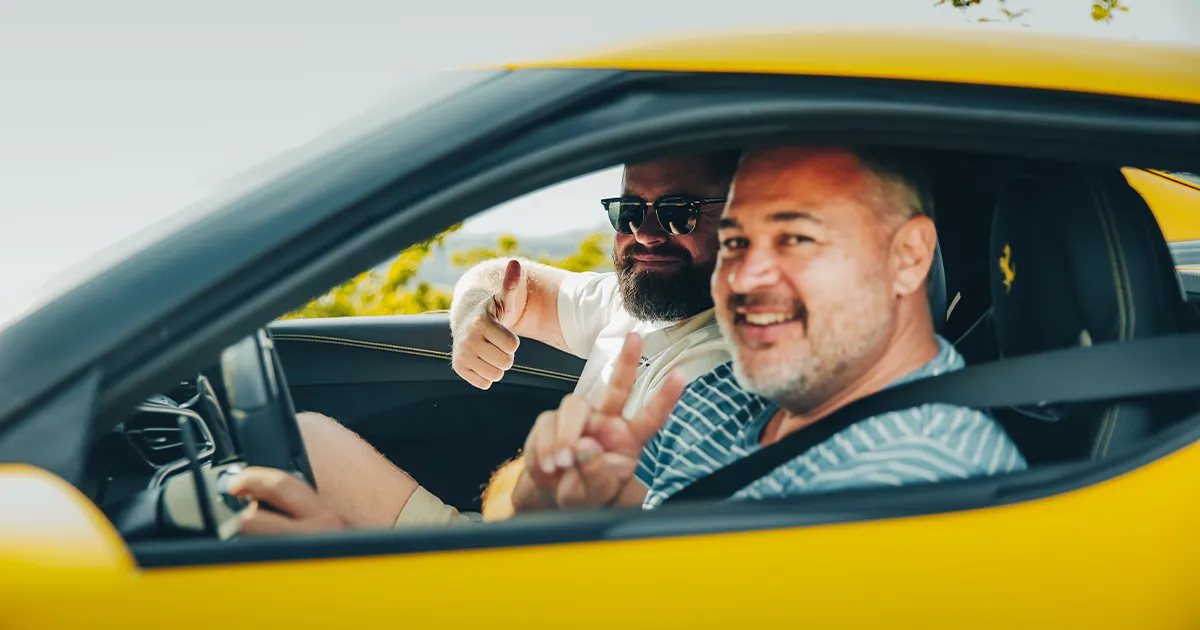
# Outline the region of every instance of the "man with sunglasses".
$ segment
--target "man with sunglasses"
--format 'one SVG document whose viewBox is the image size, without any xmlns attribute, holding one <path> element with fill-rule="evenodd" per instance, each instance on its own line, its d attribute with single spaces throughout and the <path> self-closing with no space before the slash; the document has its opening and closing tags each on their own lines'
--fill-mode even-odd
<svg viewBox="0 0 1200 630">
<path fill-rule="evenodd" d="M 520 337 L 532 338 L 587 360 L 574 394 L 599 405 L 626 336 L 636 332 L 644 343 L 625 409 L 631 415 L 662 386 L 669 369 L 690 381 L 733 358 L 715 320 L 709 282 L 716 261 L 718 221 L 737 165 L 737 152 L 674 158 L 625 166 L 621 196 L 600 200 L 616 232 L 613 245 L 614 273 L 574 273 L 525 260 L 495 259 L 473 266 L 456 284 L 450 316 L 453 369 L 470 384 L 486 390 L 511 368 Z M 474 521 L 443 503 L 347 428 L 321 414 L 306 412 L 297 414 L 321 497 L 288 484 L 296 496 L 285 502 L 294 507 L 299 500 L 313 518 L 290 519 L 263 512 L 244 523 L 243 534 L 272 533 L 343 526 L 380 527 Z M 497 471 L 484 494 L 484 517 L 491 521 L 512 514 L 511 489 L 525 467 L 519 456 Z"/>
<path fill-rule="evenodd" d="M 631 416 L 662 383 L 667 370 L 678 367 L 687 380 L 694 379 L 732 358 L 715 320 L 709 285 L 717 251 L 716 228 L 737 163 L 737 152 L 675 158 L 626 166 L 622 176 L 622 195 L 600 200 L 616 233 L 612 251 L 614 273 L 574 273 L 525 261 L 488 260 L 467 272 L 457 285 L 450 319 L 454 337 L 453 366 L 459 376 L 485 390 L 511 367 L 519 337 L 533 338 L 587 360 L 574 393 L 598 405 L 626 335 L 637 332 L 644 341 L 636 378 L 625 409 Z M 510 493 L 525 464 L 519 457 L 505 464 L 493 477 L 483 495 L 483 514 L 489 519 L 504 518 L 512 513 Z"/>
</svg>

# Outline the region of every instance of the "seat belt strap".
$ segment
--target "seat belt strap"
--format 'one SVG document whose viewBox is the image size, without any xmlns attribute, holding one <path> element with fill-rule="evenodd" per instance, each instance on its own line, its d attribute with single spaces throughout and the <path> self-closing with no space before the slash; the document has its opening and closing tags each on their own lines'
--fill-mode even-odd
<svg viewBox="0 0 1200 630">
<path fill-rule="evenodd" d="M 1200 390 L 1200 334 L 1193 333 L 1062 349 L 975 365 L 936 376 L 897 385 L 853 401 L 813 424 L 695 481 L 668 497 L 664 502 L 724 499 L 857 422 L 883 414 L 938 403 L 978 409 L 990 409 L 1055 403 L 1112 402 L 1147 396 Z"/>
</svg>

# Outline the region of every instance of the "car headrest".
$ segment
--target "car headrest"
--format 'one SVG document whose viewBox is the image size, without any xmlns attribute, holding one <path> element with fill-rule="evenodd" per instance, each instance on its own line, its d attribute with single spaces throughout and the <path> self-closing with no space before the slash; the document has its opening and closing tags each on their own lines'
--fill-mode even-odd
<svg viewBox="0 0 1200 630">
<path fill-rule="evenodd" d="M 1117 169 L 1063 167 L 1013 179 L 1001 187 L 994 214 L 990 250 L 991 289 L 995 332 L 1002 356 L 1017 356 L 1046 350 L 1175 333 L 1183 299 L 1165 239 L 1151 209 Z"/>
<path fill-rule="evenodd" d="M 947 282 L 940 242 L 936 243 L 926 282 L 927 286 L 927 295 L 935 332 L 939 333 L 943 331 L 947 320 L 948 298 Z M 935 205 L 928 164 L 925 169 L 914 171 L 913 175 L 920 177 L 919 188 L 923 191 L 920 200 L 924 212 L 937 226 L 938 220 L 936 203 Z"/>
</svg>

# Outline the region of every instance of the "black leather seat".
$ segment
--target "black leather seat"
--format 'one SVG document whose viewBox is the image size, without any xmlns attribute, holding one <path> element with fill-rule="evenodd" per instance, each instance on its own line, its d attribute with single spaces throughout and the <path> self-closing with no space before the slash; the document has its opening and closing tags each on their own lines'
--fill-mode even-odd
<svg viewBox="0 0 1200 630">
<path fill-rule="evenodd" d="M 946 326 L 948 303 L 948 288 L 940 239 L 935 245 L 934 253 L 927 279 L 927 295 L 932 315 L 935 332 L 942 333 Z M 927 173 L 920 173 L 924 181 L 920 182 L 921 187 L 924 191 L 921 202 L 925 214 L 937 225 L 938 221 L 937 205 L 932 194 L 932 186 Z"/>
<path fill-rule="evenodd" d="M 927 291 L 935 332 L 941 333 L 944 329 L 946 324 L 947 302 L 947 294 L 946 279 L 940 245 L 936 245 L 927 283 Z"/>
<path fill-rule="evenodd" d="M 1061 166 L 1013 179 L 1001 187 L 994 214 L 990 247 L 992 304 L 990 323 L 999 357 L 1009 357 L 1074 346 L 1114 342 L 1177 333 L 1183 325 L 1183 296 L 1165 239 L 1149 207 L 1118 170 Z M 1111 456 L 1155 431 L 1164 421 L 1161 401 L 1124 404 L 1088 404 L 1000 411 L 997 416 L 1031 463 L 1088 457 L 1096 459 Z"/>
</svg>

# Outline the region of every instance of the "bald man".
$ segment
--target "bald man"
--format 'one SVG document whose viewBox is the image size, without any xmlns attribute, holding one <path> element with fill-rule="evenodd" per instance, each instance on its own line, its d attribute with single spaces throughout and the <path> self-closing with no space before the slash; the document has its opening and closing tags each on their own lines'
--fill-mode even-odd
<svg viewBox="0 0 1200 630">
<path fill-rule="evenodd" d="M 935 334 L 925 285 L 936 245 L 935 227 L 922 206 L 924 179 L 903 160 L 884 152 L 833 148 L 785 147 L 749 153 L 739 167 L 719 229 L 720 249 L 712 282 L 717 322 L 734 349 L 734 359 L 688 385 L 672 411 L 673 396 L 683 388 L 683 379 L 672 378 L 632 422 L 621 422 L 620 408 L 640 341 L 632 336 L 603 401 L 598 406 L 573 398 L 538 420 L 524 453 L 529 464 L 513 495 L 516 512 L 537 511 L 552 497 L 555 507 L 634 506 L 653 508 L 693 481 L 787 435 L 806 429 L 846 404 L 893 385 L 962 368 L 965 363 L 946 340 Z M 939 403 L 868 418 L 837 434 L 735 493 L 734 499 L 757 499 L 847 489 L 935 482 L 1021 470 L 1027 464 L 995 419 L 975 410 Z"/>
</svg>

